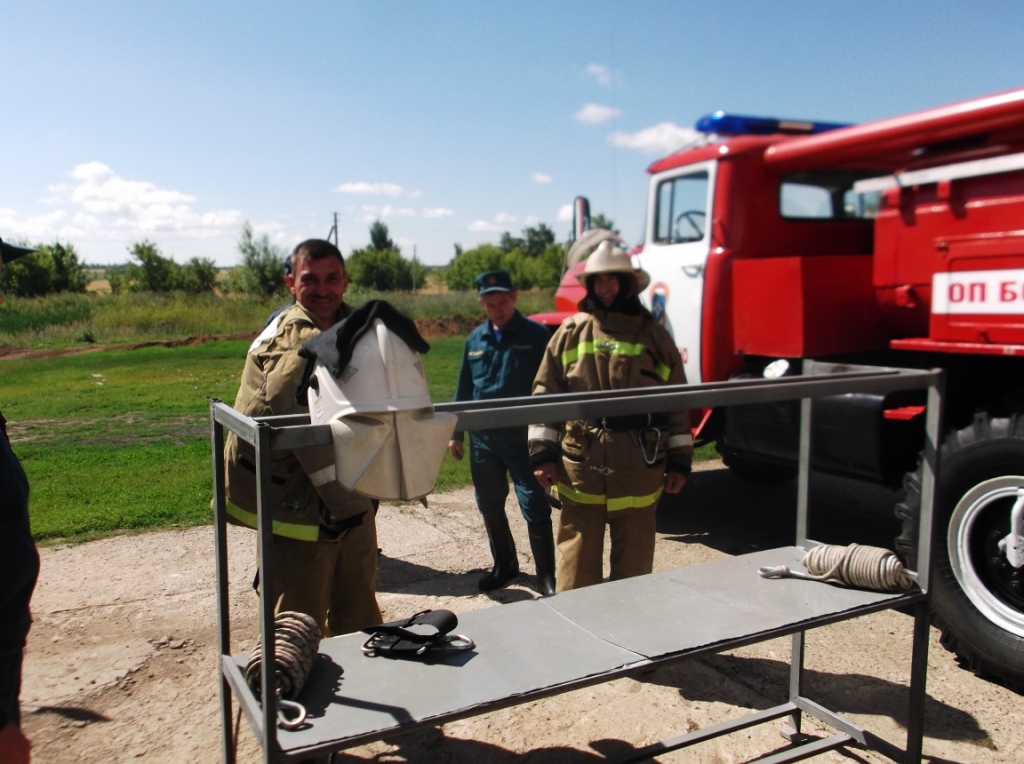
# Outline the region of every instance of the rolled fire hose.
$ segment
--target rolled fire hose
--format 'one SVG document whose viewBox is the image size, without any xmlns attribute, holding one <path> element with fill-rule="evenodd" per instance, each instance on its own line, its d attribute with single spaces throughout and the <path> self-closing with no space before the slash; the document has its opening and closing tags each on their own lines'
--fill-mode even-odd
<svg viewBox="0 0 1024 764">
<path fill-rule="evenodd" d="M 809 550 L 802 562 L 808 573 L 792 571 L 785 565 L 760 567 L 758 572 L 764 578 L 779 578 L 790 577 L 831 583 L 877 591 L 896 591 L 910 589 L 914 581 L 894 552 L 884 548 L 852 544 L 848 546 L 836 545 L 822 545 Z"/>
<path fill-rule="evenodd" d="M 294 701 L 308 678 L 318 651 L 322 633 L 315 619 L 305 614 L 292 611 L 285 611 L 276 615 L 274 630 L 274 657 L 278 703 L 278 725 L 285 729 L 296 729 L 304 724 L 307 711 L 302 705 Z M 246 682 L 257 698 L 261 700 L 262 661 L 260 640 L 251 653 L 244 671 Z M 292 716 L 286 715 L 286 709 Z"/>
</svg>

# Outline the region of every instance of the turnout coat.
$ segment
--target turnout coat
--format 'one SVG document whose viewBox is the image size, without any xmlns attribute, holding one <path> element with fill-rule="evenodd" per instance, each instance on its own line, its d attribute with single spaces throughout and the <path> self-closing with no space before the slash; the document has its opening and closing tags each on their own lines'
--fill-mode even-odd
<svg viewBox="0 0 1024 764">
<path fill-rule="evenodd" d="M 271 461 L 271 504 L 275 535 L 306 541 L 334 540 L 347 528 L 359 523 L 362 515 L 373 508 L 371 500 L 345 490 L 336 481 L 315 485 L 311 477 L 334 465 L 334 447 L 324 446 L 273 453 Z M 320 334 L 323 328 L 317 318 L 297 302 L 284 310 L 249 347 L 234 408 L 251 417 L 299 414 L 308 414 L 308 408 L 297 400 L 297 390 L 302 382 L 308 360 L 297 353 L 306 341 Z M 229 518 L 237 524 L 256 527 L 256 482 L 255 449 L 229 432 L 225 447 L 226 492 Z M 343 305 L 338 319 L 351 314 L 351 308 Z"/>
<path fill-rule="evenodd" d="M 690 473 L 693 449 L 688 412 L 680 410 L 649 415 L 554 422 L 531 426 L 529 434 L 532 464 L 554 461 L 558 467 L 557 493 L 567 499 L 581 505 L 603 505 L 609 512 L 645 508 L 657 503 L 663 491 L 666 470 Z M 686 384 L 682 360 L 669 333 L 642 307 L 636 314 L 598 310 L 578 313 L 564 320 L 550 340 L 532 389 L 535 395 Z"/>
</svg>

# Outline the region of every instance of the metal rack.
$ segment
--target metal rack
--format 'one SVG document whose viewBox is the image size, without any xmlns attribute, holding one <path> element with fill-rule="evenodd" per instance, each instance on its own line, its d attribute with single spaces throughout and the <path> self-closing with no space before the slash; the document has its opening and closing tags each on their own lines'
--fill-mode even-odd
<svg viewBox="0 0 1024 764">
<path fill-rule="evenodd" d="M 263 762 L 291 761 L 346 748 L 400 732 L 464 718 L 615 679 L 655 666 L 791 635 L 790 698 L 779 706 L 637 750 L 627 761 L 636 761 L 786 716 L 794 746 L 762 760 L 775 763 L 799 760 L 847 744 L 875 750 L 895 761 L 916 762 L 921 759 L 928 641 L 928 600 L 932 506 L 938 450 L 943 373 L 805 362 L 802 376 L 644 389 L 438 405 L 436 409 L 458 413 L 460 431 L 573 419 L 801 399 L 801 411 L 796 544 L 460 615 L 460 629 L 474 638 L 478 649 L 429 663 L 365 659 L 359 648 L 365 638 L 352 634 L 323 641 L 310 678 L 299 699 L 310 709 L 310 724 L 296 731 L 277 730 L 275 702 L 259 705 L 242 676 L 246 655 L 231 655 L 223 451 L 225 429 L 255 446 L 259 496 L 269 496 L 270 452 L 330 443 L 330 428 L 299 417 L 247 418 L 219 401 L 211 401 L 218 609 L 224 761 L 235 760 L 230 701 L 234 696 L 262 744 Z M 914 389 L 928 391 L 915 588 L 902 594 L 869 592 L 804 582 L 759 579 L 758 566 L 783 564 L 798 570 L 805 551 L 818 543 L 807 538 L 812 398 L 849 393 L 880 393 Z M 914 617 L 906 747 L 902 750 L 801 694 L 805 632 L 812 628 L 896 607 L 911 611 Z M 273 648 L 272 539 L 270 513 L 259 499 L 258 553 L 261 572 L 260 623 L 265 666 Z M 838 731 L 827 739 L 807 740 L 799 733 L 803 713 L 818 719 Z M 264 672 L 262 697 L 273 698 L 273 672 Z"/>
</svg>

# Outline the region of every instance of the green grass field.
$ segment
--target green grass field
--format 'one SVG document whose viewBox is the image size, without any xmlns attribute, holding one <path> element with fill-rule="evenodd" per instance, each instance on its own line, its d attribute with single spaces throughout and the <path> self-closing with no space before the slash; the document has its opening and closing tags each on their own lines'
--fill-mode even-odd
<svg viewBox="0 0 1024 764">
<path fill-rule="evenodd" d="M 34 535 L 40 540 L 86 540 L 127 530 L 194 525 L 210 521 L 211 467 L 209 440 L 209 398 L 233 402 L 248 342 L 223 341 L 176 348 L 157 347 L 104 351 L 79 355 L 0 361 L 0 408 L 8 422 L 8 430 L 31 484 L 30 508 Z M 424 356 L 433 400 L 452 399 L 464 337 L 431 341 L 432 351 Z M 469 483 L 468 465 L 447 458 L 438 481 L 438 491 Z"/>
<path fill-rule="evenodd" d="M 248 341 L 214 341 L 186 346 L 109 350 L 64 356 L 0 359 L 0 408 L 8 422 L 8 432 L 31 483 L 30 508 L 34 536 L 41 541 L 82 541 L 127 531 L 197 525 L 210 522 L 211 468 L 209 437 L 209 398 L 234 402 Z M 0 346 L 59 348 L 83 344 L 85 334 L 104 343 L 172 339 L 203 334 L 225 334 L 261 325 L 268 311 L 283 301 L 233 300 L 205 297 L 127 295 L 117 298 L 75 295 L 12 301 L 0 305 Z M 431 398 L 437 402 L 452 400 L 465 337 L 431 340 L 431 351 L 423 357 Z M 419 319 L 474 314 L 478 309 L 471 295 L 386 295 L 407 313 Z M 467 460 L 457 462 L 446 455 L 435 489 L 442 492 L 471 483 Z M 548 308 L 551 296 L 538 293 L 519 298 L 524 313 Z M 715 458 L 713 447 L 704 447 L 697 458 Z"/>
</svg>

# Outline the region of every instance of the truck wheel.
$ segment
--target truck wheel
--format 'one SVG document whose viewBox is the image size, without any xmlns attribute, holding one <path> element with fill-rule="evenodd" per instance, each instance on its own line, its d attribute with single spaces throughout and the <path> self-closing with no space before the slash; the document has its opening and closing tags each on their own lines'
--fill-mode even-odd
<svg viewBox="0 0 1024 764">
<path fill-rule="evenodd" d="M 746 481 L 762 485 L 778 485 L 794 479 L 798 473 L 798 469 L 792 465 L 777 464 L 773 462 L 736 451 L 720 444 L 716 444 L 716 449 L 722 458 L 723 463 L 736 475 Z"/>
<path fill-rule="evenodd" d="M 948 435 L 942 446 L 934 510 L 933 573 L 931 583 L 933 621 L 941 630 L 941 644 L 957 655 L 964 667 L 983 677 L 996 679 L 1017 692 L 1024 692 L 1024 569 L 1014 569 L 997 545 L 1009 532 L 1011 511 L 1019 488 L 1024 487 L 1024 416 L 994 418 L 980 413 L 971 426 Z M 904 531 L 896 541 L 898 550 L 912 569 L 916 563 L 916 525 L 920 507 L 921 467 L 904 478 L 905 499 L 895 509 Z"/>
</svg>

